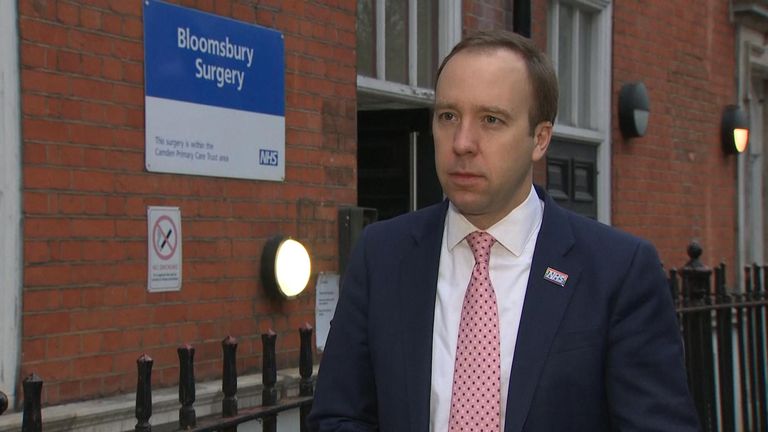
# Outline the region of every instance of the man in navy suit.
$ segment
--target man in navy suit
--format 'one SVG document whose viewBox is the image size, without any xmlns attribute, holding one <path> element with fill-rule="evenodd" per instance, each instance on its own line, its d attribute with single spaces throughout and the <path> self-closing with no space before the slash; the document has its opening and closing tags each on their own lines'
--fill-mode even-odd
<svg viewBox="0 0 768 432">
<path fill-rule="evenodd" d="M 493 393 L 494 428 L 508 432 L 533 431 L 693 431 L 700 430 L 687 386 L 681 340 L 671 297 L 655 249 L 647 242 L 560 208 L 543 190 L 532 185 L 532 165 L 546 155 L 557 110 L 557 80 L 549 60 L 527 39 L 508 32 L 484 32 L 467 38 L 455 47 L 438 70 L 433 121 L 437 173 L 447 200 L 440 204 L 366 227 L 352 255 L 320 367 L 310 426 L 315 431 L 486 431 L 484 426 L 458 422 L 456 388 L 465 368 L 456 363 L 459 328 L 464 336 L 465 294 L 478 266 L 465 236 L 474 233 L 491 236 L 490 258 L 482 275 L 490 278 L 493 322 L 498 323 L 499 335 L 493 352 L 495 369 L 490 390 L 476 391 L 484 396 Z M 470 384 L 485 386 L 483 377 Z"/>
</svg>

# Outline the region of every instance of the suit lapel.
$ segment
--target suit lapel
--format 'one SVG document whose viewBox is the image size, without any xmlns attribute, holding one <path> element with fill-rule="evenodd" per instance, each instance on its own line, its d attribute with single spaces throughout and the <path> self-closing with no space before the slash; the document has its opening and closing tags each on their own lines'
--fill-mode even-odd
<svg viewBox="0 0 768 432">
<path fill-rule="evenodd" d="M 428 215 L 422 220 L 423 224 L 415 224 L 412 228 L 413 243 L 403 252 L 400 282 L 397 287 L 402 311 L 402 333 L 406 362 L 403 366 L 406 374 L 406 398 L 409 402 L 411 431 L 426 432 L 429 426 L 432 349 L 434 313 L 441 243 L 447 206 L 447 201 L 441 205 L 433 207 Z"/>
<path fill-rule="evenodd" d="M 542 369 L 551 345 L 578 279 L 581 269 L 572 259 L 568 259 L 567 255 L 574 242 L 567 214 L 555 204 L 553 200 L 537 187 L 540 197 L 545 201 L 544 214 L 533 257 L 515 350 L 511 374 L 507 402 L 505 432 L 518 432 L 522 430 Z M 568 278 L 564 287 L 544 278 L 548 268 L 567 274 Z"/>
</svg>

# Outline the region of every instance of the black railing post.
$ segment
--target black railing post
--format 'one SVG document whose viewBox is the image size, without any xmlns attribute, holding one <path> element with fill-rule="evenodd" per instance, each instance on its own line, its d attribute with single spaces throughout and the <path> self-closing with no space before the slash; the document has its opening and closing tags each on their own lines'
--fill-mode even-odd
<svg viewBox="0 0 768 432">
<path fill-rule="evenodd" d="M 152 429 L 149 420 L 152 414 L 151 376 L 153 361 L 148 355 L 142 354 L 137 360 L 138 377 L 137 382 L 136 400 L 135 415 L 138 421 L 135 427 L 135 432 L 151 432 Z"/>
<path fill-rule="evenodd" d="M 753 307 L 755 319 L 755 358 L 756 372 L 755 376 L 756 380 L 756 391 L 757 399 L 756 404 L 758 408 L 757 422 L 759 430 L 766 431 L 766 393 L 765 356 L 764 351 L 765 347 L 764 340 L 764 332 L 763 307 L 757 305 Z M 763 299 L 763 294 L 761 271 L 761 267 L 756 264 L 753 265 L 754 285 L 754 300 L 759 301 Z"/>
<path fill-rule="evenodd" d="M 194 360 L 195 348 L 188 344 L 185 344 L 177 349 L 180 367 L 179 372 L 179 399 L 181 406 L 179 413 L 179 427 L 182 429 L 188 429 L 196 426 L 196 413 L 193 405 L 196 399 L 194 369 Z"/>
<path fill-rule="evenodd" d="M 275 386 L 277 379 L 276 355 L 275 348 L 277 335 L 271 329 L 266 333 L 262 334 L 263 354 L 262 380 L 263 384 L 262 399 L 262 406 L 268 406 L 277 404 L 277 390 Z M 266 415 L 263 420 L 263 432 L 276 432 L 276 424 L 277 420 L 276 415 Z"/>
<path fill-rule="evenodd" d="M 42 425 L 41 402 L 43 381 L 40 377 L 33 373 L 23 380 L 24 400 L 22 426 L 22 432 L 42 432 Z"/>
<path fill-rule="evenodd" d="M 719 387 L 720 393 L 722 426 L 724 430 L 736 430 L 735 415 L 734 376 L 733 352 L 732 317 L 732 306 L 717 308 L 716 313 L 718 347 Z M 729 305 L 733 299 L 727 292 L 725 279 L 726 269 L 725 264 L 721 263 L 719 267 L 715 269 L 715 284 L 716 303 L 723 305 Z"/>
<path fill-rule="evenodd" d="M 756 363 L 755 340 L 755 320 L 756 308 L 751 305 L 745 306 L 747 319 L 746 326 L 747 337 L 746 344 L 747 350 L 746 354 L 747 362 L 748 383 L 750 396 L 748 400 L 748 405 L 750 408 L 750 418 L 751 428 L 757 429 L 759 423 L 758 421 L 757 384 L 756 371 L 758 366 Z M 751 266 L 745 266 L 746 285 L 745 300 L 749 302 L 756 300 L 753 291 L 756 282 L 752 277 L 753 275 Z"/>
<path fill-rule="evenodd" d="M 237 384 L 236 351 L 238 344 L 235 338 L 231 336 L 227 336 L 222 342 L 223 358 L 223 365 L 222 388 L 224 395 L 222 402 L 222 413 L 223 417 L 232 417 L 238 415 Z"/>
<path fill-rule="evenodd" d="M 716 430 L 717 420 L 715 387 L 713 381 L 715 375 L 713 358 L 714 352 L 712 340 L 711 315 L 710 309 L 686 311 L 683 322 L 685 337 L 690 339 L 686 345 L 688 358 L 687 363 L 689 367 L 689 382 L 697 408 L 700 420 L 704 431 L 709 432 Z M 711 305 L 710 292 L 712 270 L 701 263 L 699 259 L 702 253 L 702 249 L 696 242 L 692 242 L 688 248 L 689 261 L 680 271 L 684 296 L 689 297 L 689 305 L 693 307 Z"/>
<path fill-rule="evenodd" d="M 230 335 L 225 338 L 222 342 L 223 358 L 222 390 L 224 394 L 222 402 L 222 417 L 233 417 L 238 415 L 237 382 L 236 353 L 238 344 L 237 340 Z M 224 432 L 236 432 L 237 426 L 225 428 Z"/>
<path fill-rule="evenodd" d="M 7 395 L 1 391 L 0 392 L 0 415 L 1 415 L 7 410 L 9 402 Z"/>
<path fill-rule="evenodd" d="M 300 357 L 299 368 L 301 379 L 300 378 L 299 396 L 313 396 L 313 379 L 312 381 L 313 367 L 312 342 L 311 341 L 313 329 L 308 323 L 305 326 L 299 329 L 300 337 Z M 312 401 L 300 405 L 300 432 L 308 432 L 308 427 L 306 421 L 312 406 Z"/>
<path fill-rule="evenodd" d="M 669 270 L 668 275 L 669 273 L 669 279 L 668 277 L 670 293 L 672 297 L 673 301 L 676 306 L 681 305 L 680 296 L 680 292 L 678 280 L 677 275 L 677 270 L 673 268 Z"/>
<path fill-rule="evenodd" d="M 742 304 L 737 309 L 737 340 L 739 356 L 740 386 L 741 402 L 741 415 L 742 421 L 741 430 L 746 431 L 750 431 L 750 406 L 749 399 L 751 380 L 749 353 L 749 342 L 747 338 L 746 330 L 748 326 L 748 306 Z M 750 300 L 751 284 L 751 274 L 750 267 L 744 266 L 744 276 L 745 292 L 740 294 L 739 296 L 742 303 Z"/>
</svg>

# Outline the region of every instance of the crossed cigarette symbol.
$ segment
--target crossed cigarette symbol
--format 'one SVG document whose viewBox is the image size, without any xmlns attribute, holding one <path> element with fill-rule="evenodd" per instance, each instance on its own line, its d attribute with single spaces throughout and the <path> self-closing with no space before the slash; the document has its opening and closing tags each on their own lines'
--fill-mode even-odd
<svg viewBox="0 0 768 432">
<path fill-rule="evenodd" d="M 162 242 L 160 246 L 161 251 L 169 242 L 173 229 L 169 227 L 168 233 L 166 234 L 165 235 L 158 225 L 158 232 L 159 230 L 161 237 L 162 235 Z"/>
</svg>

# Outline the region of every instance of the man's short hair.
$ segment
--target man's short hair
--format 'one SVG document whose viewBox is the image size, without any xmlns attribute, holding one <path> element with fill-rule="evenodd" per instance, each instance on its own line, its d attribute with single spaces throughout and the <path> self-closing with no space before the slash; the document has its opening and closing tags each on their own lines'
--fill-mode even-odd
<svg viewBox="0 0 768 432">
<path fill-rule="evenodd" d="M 540 50 L 528 38 L 512 32 L 501 30 L 477 32 L 465 38 L 455 46 L 442 62 L 438 69 L 435 84 L 436 86 L 443 69 L 449 60 L 458 53 L 465 50 L 508 49 L 521 55 L 526 64 L 532 91 L 532 105 L 529 115 L 529 122 L 531 134 L 539 123 L 548 121 L 554 123 L 557 114 L 558 96 L 558 85 L 556 73 L 549 58 Z"/>
</svg>

